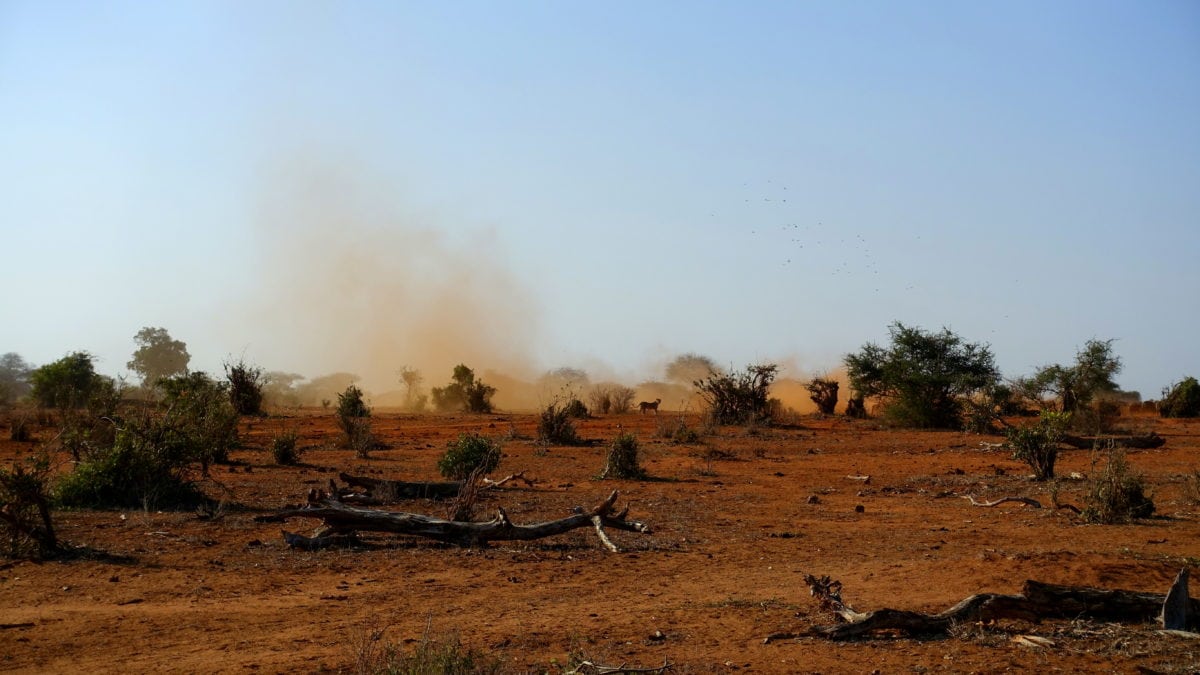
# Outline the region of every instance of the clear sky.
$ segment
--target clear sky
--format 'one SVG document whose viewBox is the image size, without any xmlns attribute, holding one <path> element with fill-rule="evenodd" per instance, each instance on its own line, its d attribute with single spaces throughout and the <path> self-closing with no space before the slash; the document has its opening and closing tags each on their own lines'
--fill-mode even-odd
<svg viewBox="0 0 1200 675">
<path fill-rule="evenodd" d="M 843 354 L 885 336 L 895 320 L 990 343 L 1006 376 L 1026 374 L 1041 364 L 1070 361 L 1087 338 L 1113 339 L 1126 366 L 1119 383 L 1150 397 L 1185 374 L 1200 375 L 1200 8 L 1195 0 L 1004 2 L 72 2 L 0 0 L 0 347 L 39 365 L 81 348 L 99 355 L 102 372 L 121 373 L 141 326 L 163 326 L 189 346 L 195 368 L 216 370 L 229 355 L 311 376 L 337 370 L 372 371 L 378 388 L 402 363 L 440 369 L 464 359 L 477 369 L 541 370 L 568 365 L 641 380 L 678 352 L 698 352 L 735 367 L 764 358 L 786 362 L 796 373 L 835 368 Z"/>
</svg>

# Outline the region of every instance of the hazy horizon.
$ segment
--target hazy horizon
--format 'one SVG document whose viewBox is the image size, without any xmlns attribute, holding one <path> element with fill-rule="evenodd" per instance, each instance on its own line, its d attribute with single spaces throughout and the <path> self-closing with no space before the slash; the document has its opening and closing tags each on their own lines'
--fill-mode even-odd
<svg viewBox="0 0 1200 675">
<path fill-rule="evenodd" d="M 1196 289 L 1200 288 L 1200 5 L 1188 2 L 780 3 L 454 3 L 80 3 L 0 1 L 0 232 L 6 256 L 0 271 L 0 348 L 40 366 L 77 349 L 93 352 L 103 373 L 123 373 L 141 327 L 160 326 L 188 345 L 194 369 L 217 372 L 228 358 L 312 377 L 345 370 L 379 393 L 405 364 L 422 369 L 427 387 L 443 384 L 456 362 L 526 380 L 561 366 L 584 368 L 595 382 L 656 380 L 671 357 L 693 351 L 734 369 L 760 360 L 783 363 L 787 378 L 840 369 L 842 356 L 869 341 L 883 343 L 894 320 L 990 344 L 1004 375 L 1019 377 L 1049 363 L 1068 363 L 1087 339 L 1111 339 L 1125 366 L 1118 384 L 1151 399 L 1185 375 L 1200 375 Z"/>
</svg>

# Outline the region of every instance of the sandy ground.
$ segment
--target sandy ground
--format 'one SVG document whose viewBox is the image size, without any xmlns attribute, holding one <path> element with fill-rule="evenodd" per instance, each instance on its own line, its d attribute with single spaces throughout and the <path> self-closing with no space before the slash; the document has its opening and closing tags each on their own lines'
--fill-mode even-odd
<svg viewBox="0 0 1200 675">
<path fill-rule="evenodd" d="M 1187 478 L 1200 467 L 1200 422 L 1123 417 L 1123 426 L 1162 433 L 1168 443 L 1161 449 L 1129 452 L 1130 463 L 1151 484 L 1159 516 L 1131 525 L 1084 525 L 1068 512 L 1010 504 L 988 510 L 959 497 L 1029 496 L 1050 504 L 1050 485 L 1029 481 L 1027 468 L 1003 450 L 981 446 L 1000 437 L 887 430 L 873 422 L 803 416 L 786 428 L 722 428 L 696 445 L 678 445 L 656 437 L 656 425 L 673 414 L 607 416 L 579 423 L 591 446 L 537 448 L 534 415 L 448 416 L 375 413 L 373 430 L 391 447 L 364 461 L 336 447 L 337 433 L 330 414 L 308 409 L 243 423 L 244 448 L 233 455 L 237 465 L 216 467 L 204 490 L 229 499 L 221 518 L 205 521 L 192 512 L 88 511 L 57 513 L 61 538 L 95 553 L 67 561 L 0 564 L 0 669 L 21 672 L 350 672 L 365 647 L 389 642 L 408 650 L 426 634 L 440 641 L 455 635 L 466 645 L 503 660 L 505 672 L 559 672 L 571 657 L 646 668 L 672 662 L 675 672 L 1200 672 L 1200 640 L 1162 637 L 1151 624 L 1118 625 L 1075 620 L 962 626 L 949 637 L 921 639 L 890 637 L 843 643 L 808 637 L 763 644 L 771 632 L 798 632 L 833 620 L 809 597 L 803 574 L 829 575 L 844 582 L 844 599 L 861 611 L 886 607 L 937 612 L 976 592 L 1018 592 L 1024 579 L 1163 592 L 1182 566 L 1200 574 L 1200 505 L 1188 500 Z M 370 536 L 366 548 L 310 552 L 287 549 L 277 524 L 255 523 L 254 516 L 297 501 L 342 471 L 407 480 L 437 480 L 436 461 L 450 439 L 467 430 L 508 438 L 498 475 L 522 470 L 538 480 L 535 487 L 491 491 L 482 508 L 503 507 L 518 524 L 559 518 L 618 489 L 633 518 L 649 523 L 653 533 L 610 532 L 621 553 L 606 552 L 588 529 L 541 541 L 467 549 L 406 537 Z M 598 481 L 607 442 L 622 429 L 638 435 L 651 481 Z M 273 434 L 295 428 L 309 450 L 298 467 L 274 466 L 267 450 Z M 1091 472 L 1091 452 L 1070 450 L 1059 461 L 1059 475 Z M 1059 484 L 1059 500 L 1082 504 L 1085 484 L 1067 479 Z M 444 516 L 445 504 L 417 499 L 394 508 Z M 0 462 L 23 457 L 36 445 L 0 441 Z M 1011 641 L 1017 634 L 1050 637 L 1055 646 L 1037 650 Z M 286 528 L 308 532 L 316 523 L 292 520 Z M 49 440 L 54 430 L 38 428 L 35 439 Z"/>
</svg>

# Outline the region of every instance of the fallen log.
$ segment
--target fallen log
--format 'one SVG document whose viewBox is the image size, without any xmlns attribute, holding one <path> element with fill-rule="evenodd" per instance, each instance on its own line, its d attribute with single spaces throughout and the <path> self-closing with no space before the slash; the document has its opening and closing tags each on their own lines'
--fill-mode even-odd
<svg viewBox="0 0 1200 675">
<path fill-rule="evenodd" d="M 587 527 L 594 528 L 603 545 L 610 551 L 620 552 L 603 531 L 605 527 L 649 534 L 650 528 L 642 522 L 626 520 L 628 509 L 612 513 L 619 492 L 614 492 L 587 512 L 578 507 L 573 515 L 557 520 L 529 525 L 513 524 L 501 507 L 492 520 L 484 522 L 451 521 L 419 514 L 365 509 L 349 506 L 328 495 L 316 499 L 305 506 L 285 508 L 276 513 L 255 517 L 257 522 L 282 522 L 295 517 L 322 519 L 323 527 L 314 538 L 298 538 L 285 532 L 285 542 L 306 548 L 321 547 L 316 540 L 363 531 L 392 533 L 424 537 L 465 546 L 483 546 L 492 541 L 528 541 L 561 534 L 571 530 Z"/>
<path fill-rule="evenodd" d="M 331 489 L 331 494 L 336 494 L 340 502 L 364 505 L 385 505 L 405 500 L 420 499 L 447 500 L 458 497 L 463 490 L 466 481 L 426 482 L 414 482 L 382 479 L 339 473 L 339 479 L 350 487 Z M 483 478 L 481 487 L 489 489 L 499 488 L 511 482 L 520 481 L 533 488 L 535 481 L 526 477 L 523 471 L 498 480 Z M 360 488 L 366 492 L 357 491 L 353 488 Z"/>
<path fill-rule="evenodd" d="M 1117 448 L 1151 449 L 1162 447 L 1167 440 L 1153 432 L 1145 435 L 1115 436 L 1095 436 L 1089 437 L 1065 435 L 1059 441 L 1074 448 L 1089 450 L 1094 448 L 1098 445 L 1106 446 L 1110 443 Z"/>
<path fill-rule="evenodd" d="M 818 597 L 824 608 L 834 611 L 846 623 L 813 627 L 809 633 L 833 640 L 843 640 L 864 636 L 877 631 L 898 631 L 908 634 L 945 634 L 957 623 L 1015 619 L 1037 622 L 1049 618 L 1087 618 L 1107 621 L 1136 622 L 1155 620 L 1163 615 L 1167 595 L 1116 589 L 1064 586 L 1027 580 L 1020 595 L 987 593 L 972 595 L 943 612 L 932 614 L 887 608 L 864 613 L 855 611 L 840 599 L 841 584 L 826 577 L 818 578 L 807 575 L 806 580 L 813 595 Z M 1173 616 L 1184 615 L 1191 624 L 1200 613 L 1200 600 L 1177 597 L 1171 600 Z M 779 633 L 768 636 L 767 641 L 797 636 L 789 633 Z"/>
</svg>

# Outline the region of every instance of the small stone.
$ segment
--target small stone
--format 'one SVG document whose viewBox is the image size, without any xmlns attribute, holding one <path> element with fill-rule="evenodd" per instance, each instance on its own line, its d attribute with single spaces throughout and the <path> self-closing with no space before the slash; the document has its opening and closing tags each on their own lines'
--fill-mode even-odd
<svg viewBox="0 0 1200 675">
<path fill-rule="evenodd" d="M 864 513 L 865 511 L 865 506 L 861 504 L 857 505 L 856 504 L 855 511 L 857 513 Z"/>
</svg>

